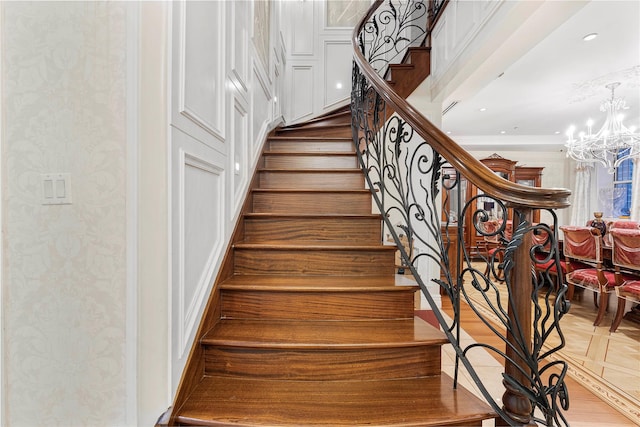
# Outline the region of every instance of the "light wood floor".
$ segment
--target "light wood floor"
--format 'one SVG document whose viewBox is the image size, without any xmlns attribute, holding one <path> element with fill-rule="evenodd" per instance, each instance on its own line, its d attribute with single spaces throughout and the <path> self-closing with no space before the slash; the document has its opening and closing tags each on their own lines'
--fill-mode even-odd
<svg viewBox="0 0 640 427">
<path fill-rule="evenodd" d="M 607 426 L 616 427 L 640 425 L 634 423 L 604 402 L 579 383 L 571 378 L 567 378 L 566 382 L 569 390 L 570 398 L 570 409 L 564 414 L 571 426 L 583 427 L 598 426 Z M 495 346 L 501 348 L 503 344 L 485 326 L 476 320 L 476 316 L 466 304 L 462 304 L 461 313 L 463 328 L 472 338 L 479 342 L 487 343 Z M 443 301 L 443 309 L 449 316 L 453 316 L 451 305 L 448 301 Z"/>
</svg>

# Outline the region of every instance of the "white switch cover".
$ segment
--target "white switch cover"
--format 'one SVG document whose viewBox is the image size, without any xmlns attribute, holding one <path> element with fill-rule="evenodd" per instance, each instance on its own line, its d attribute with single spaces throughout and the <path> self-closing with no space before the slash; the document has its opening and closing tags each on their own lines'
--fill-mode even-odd
<svg viewBox="0 0 640 427">
<path fill-rule="evenodd" d="M 53 173 L 49 174 L 42 174 L 41 176 L 43 193 L 42 202 L 43 205 L 53 205 L 70 204 L 72 203 L 71 198 L 70 175 L 69 173 Z"/>
</svg>

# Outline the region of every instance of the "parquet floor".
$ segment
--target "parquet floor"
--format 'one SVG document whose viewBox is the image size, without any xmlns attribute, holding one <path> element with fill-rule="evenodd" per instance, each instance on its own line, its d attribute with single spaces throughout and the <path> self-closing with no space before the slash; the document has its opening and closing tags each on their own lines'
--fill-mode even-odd
<svg viewBox="0 0 640 427">
<path fill-rule="evenodd" d="M 634 331 L 640 327 L 634 324 L 628 325 L 623 322 L 623 329 L 613 334 L 608 333 L 610 319 L 606 319 L 606 334 L 599 329 L 605 329 L 605 326 L 594 328 L 591 324 L 593 318 L 590 314 L 591 306 L 591 298 L 584 298 L 584 303 L 575 303 L 572 309 L 573 319 L 562 324 L 568 341 L 572 342 L 570 350 L 576 352 L 582 347 L 586 356 L 582 358 L 582 363 L 595 365 L 603 374 L 608 374 L 615 384 L 637 389 L 639 382 L 640 369 L 634 369 L 634 365 L 640 356 L 638 341 Z M 570 394 L 570 409 L 564 413 L 570 425 L 582 427 L 599 426 L 629 426 L 640 425 L 640 416 L 633 420 L 623 415 L 583 385 L 585 380 L 577 381 L 570 377 L 566 380 Z M 474 366 L 481 366 L 479 374 L 493 396 L 499 400 L 503 390 L 500 378 L 502 367 L 488 352 L 478 351 L 472 355 Z M 476 319 L 476 314 L 464 303 L 461 314 L 463 327 L 469 341 L 485 342 L 501 348 L 502 344 L 486 327 Z M 443 371 L 453 370 L 453 353 L 445 350 L 443 356 Z M 631 357 L 624 360 L 623 369 L 613 367 L 612 363 L 625 356 L 622 354 L 611 354 L 607 357 L 613 347 L 622 348 L 614 353 L 624 352 Z M 467 383 L 469 388 L 476 388 L 466 374 L 461 374 L 461 384 Z M 454 315 L 449 302 L 443 301 L 444 312 L 450 316 Z M 628 340 L 626 349 L 620 346 L 620 341 Z M 613 379 L 614 372 L 627 378 Z M 577 363 L 572 357 L 569 361 L 570 366 Z M 595 362 L 596 358 L 599 358 L 605 362 Z M 602 394 L 607 394 L 606 389 Z M 635 408 L 640 412 L 640 408 Z"/>
<path fill-rule="evenodd" d="M 572 306 L 570 312 L 563 320 L 563 329 L 570 332 L 570 337 L 567 341 L 565 351 L 571 358 L 572 363 L 580 365 L 587 371 L 594 375 L 602 378 L 612 386 L 629 395 L 640 403 L 640 325 L 627 320 L 623 321 L 615 333 L 610 333 L 609 328 L 616 310 L 610 309 L 599 327 L 592 326 L 596 313 L 592 295 L 585 295 L 582 299 L 572 301 Z"/>
</svg>

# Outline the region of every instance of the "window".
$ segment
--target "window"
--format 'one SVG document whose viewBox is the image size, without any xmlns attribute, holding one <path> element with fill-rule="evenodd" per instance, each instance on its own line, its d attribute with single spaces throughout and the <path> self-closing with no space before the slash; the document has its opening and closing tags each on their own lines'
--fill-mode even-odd
<svg viewBox="0 0 640 427">
<path fill-rule="evenodd" d="M 633 163 L 633 159 L 627 159 L 620 164 L 616 169 L 614 180 L 614 191 L 616 195 L 615 199 L 614 216 L 624 217 L 628 217 L 631 211 L 632 191 Z M 618 157 L 625 155 L 629 149 L 619 152 Z M 618 197 L 618 190 L 621 193 Z"/>
</svg>

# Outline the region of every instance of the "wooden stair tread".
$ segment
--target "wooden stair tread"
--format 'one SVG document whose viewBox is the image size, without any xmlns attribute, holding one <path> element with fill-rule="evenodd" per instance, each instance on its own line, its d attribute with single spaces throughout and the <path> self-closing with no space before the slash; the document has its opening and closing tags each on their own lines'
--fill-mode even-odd
<svg viewBox="0 0 640 427">
<path fill-rule="evenodd" d="M 303 189 L 280 189 L 258 188 L 251 190 L 256 193 L 353 193 L 368 194 L 371 192 L 367 189 Z"/>
<path fill-rule="evenodd" d="M 349 137 L 333 137 L 311 136 L 298 137 L 288 136 L 271 136 L 267 139 L 270 141 L 272 140 L 293 141 L 300 141 L 302 144 L 304 140 L 305 141 L 321 142 L 325 141 L 329 142 L 334 141 L 347 141 L 351 142 L 353 138 Z"/>
<path fill-rule="evenodd" d="M 379 245 L 366 245 L 361 243 L 349 241 L 343 241 L 337 242 L 333 240 L 321 241 L 323 240 L 309 241 L 298 241 L 298 240 L 286 242 L 276 240 L 271 242 L 267 241 L 255 242 L 241 242 L 234 244 L 234 249 L 251 249 L 274 250 L 288 250 L 309 251 L 318 250 L 349 251 L 359 250 L 368 251 L 391 251 L 395 252 L 397 248 L 396 246 L 377 244 Z"/>
<path fill-rule="evenodd" d="M 244 319 L 222 319 L 202 338 L 201 343 L 205 345 L 218 345 L 253 348 L 262 347 L 275 348 L 320 349 L 339 348 L 343 349 L 354 348 L 374 348 L 405 347 L 421 345 L 441 345 L 449 342 L 444 334 L 417 316 L 412 319 L 358 320 L 320 320 L 316 321 Z"/>
<path fill-rule="evenodd" d="M 248 426 L 279 425 L 351 426 L 358 425 L 399 426 L 430 426 L 461 425 L 496 417 L 489 406 L 462 388 L 453 389 L 451 378 L 443 375 L 404 379 L 357 381 L 291 381 L 209 376 L 204 377 L 180 411 L 177 421 L 189 425 L 215 426 L 228 425 Z"/>
<path fill-rule="evenodd" d="M 381 214 L 351 214 L 347 213 L 343 214 L 335 214 L 327 213 L 329 214 L 297 213 L 281 213 L 259 212 L 249 212 L 244 215 L 247 218 L 273 218 L 271 219 L 280 218 L 323 218 L 327 219 L 336 218 L 349 218 L 353 219 L 360 218 L 368 218 L 382 219 Z"/>
<path fill-rule="evenodd" d="M 355 150 L 353 151 L 273 151 L 264 153 L 265 156 L 328 156 L 356 156 Z"/>
<path fill-rule="evenodd" d="M 297 125 L 293 125 L 286 127 L 276 128 L 276 136 L 278 136 L 280 132 L 292 132 L 310 130 L 320 130 L 333 128 L 338 127 L 347 127 L 351 128 L 351 122 L 339 123 L 332 123 L 322 124 L 316 123 L 312 125 L 305 126 L 304 124 Z"/>
<path fill-rule="evenodd" d="M 317 168 L 316 169 L 310 168 L 260 168 L 257 172 L 272 172 L 295 173 L 356 173 L 361 174 L 362 172 L 360 168 L 333 168 L 329 169 Z"/>
<path fill-rule="evenodd" d="M 391 69 L 392 68 L 403 69 L 412 69 L 416 66 L 413 64 L 390 64 Z"/>
<path fill-rule="evenodd" d="M 378 291 L 382 290 L 403 292 L 416 290 L 418 285 L 396 285 L 395 275 L 375 276 L 286 276 L 262 275 L 234 275 L 220 285 L 222 290 L 240 289 L 249 290 L 294 291 L 298 290 L 308 292 L 312 291 L 325 292 L 330 291 L 334 292 L 339 291 L 349 292 L 358 291 Z"/>
</svg>

